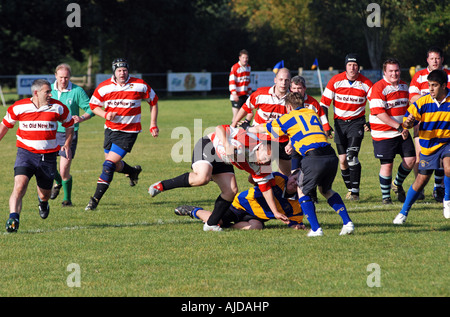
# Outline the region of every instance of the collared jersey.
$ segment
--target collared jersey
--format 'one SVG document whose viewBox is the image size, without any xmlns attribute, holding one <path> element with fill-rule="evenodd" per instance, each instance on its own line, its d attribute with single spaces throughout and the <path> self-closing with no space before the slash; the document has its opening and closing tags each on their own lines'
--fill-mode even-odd
<svg viewBox="0 0 450 317">
<path fill-rule="evenodd" d="M 241 149 L 241 153 L 236 155 L 236 157 L 231 160 L 231 164 L 241 170 L 248 172 L 261 189 L 262 191 L 266 191 L 270 189 L 271 181 L 273 179 L 272 172 L 270 165 L 260 165 L 256 164 L 256 158 L 254 154 L 256 150 L 261 144 L 261 142 L 255 134 L 249 133 L 242 129 L 230 127 L 229 125 L 223 125 L 226 131 L 230 143 L 240 149 Z M 209 136 L 213 144 L 215 150 L 218 156 L 225 161 L 224 156 L 226 152 L 222 143 L 215 133 L 211 133 Z"/>
<path fill-rule="evenodd" d="M 428 93 L 429 93 L 429 88 L 427 79 L 430 72 L 427 66 L 426 68 L 416 72 L 411 81 L 409 88 L 409 97 L 410 99 L 415 96 L 419 95 L 422 96 Z M 448 81 L 447 86 L 450 90 L 450 70 L 445 68 L 443 69 L 448 75 Z"/>
<path fill-rule="evenodd" d="M 291 141 L 291 143 L 294 148 L 300 155 L 304 156 L 307 151 L 321 147 L 328 146 L 329 144 L 322 125 L 318 116 L 314 110 L 305 108 L 294 110 L 273 121 L 266 124 L 266 128 L 270 137 L 276 138 L 282 135 L 287 135 Z"/>
<path fill-rule="evenodd" d="M 417 121 L 420 121 L 419 126 L 419 142 L 421 149 L 421 153 L 425 155 L 429 155 L 434 153 L 442 146 L 450 142 L 450 91 L 448 91 L 447 95 L 441 104 L 432 98 L 430 94 L 425 95 L 419 98 L 417 101 L 410 105 L 405 115 L 404 121 L 411 113 Z"/>
<path fill-rule="evenodd" d="M 67 106 L 72 115 L 79 116 L 81 109 L 92 117 L 94 115 L 90 108 L 89 103 L 90 99 L 86 93 L 82 88 L 75 84 L 69 81 L 68 87 L 62 91 L 56 89 L 57 83 L 56 81 L 51 85 L 52 91 L 52 98 L 58 100 Z M 65 132 L 65 128 L 58 121 L 58 132 Z M 79 128 L 79 123 L 74 123 L 74 129 L 76 132 Z"/>
<path fill-rule="evenodd" d="M 243 66 L 238 62 L 232 66 L 229 76 L 229 82 L 230 100 L 233 100 L 231 95 L 234 91 L 238 96 L 242 96 L 249 95 L 251 92 L 250 81 L 251 65 Z"/>
<path fill-rule="evenodd" d="M 320 104 L 328 109 L 333 101 L 334 107 L 334 119 L 351 120 L 365 116 L 366 97 L 369 90 L 373 85 L 371 81 L 360 73 L 354 82 L 350 82 L 346 76 L 346 72 L 342 72 L 332 77 L 328 83 L 323 93 Z"/>
<path fill-rule="evenodd" d="M 256 112 L 254 118 L 254 124 L 258 125 L 266 123 L 276 119 L 287 113 L 285 105 L 285 96 L 278 98 L 275 93 L 275 86 L 270 87 L 263 87 L 259 88 L 254 92 L 250 96 L 242 107 L 247 113 L 251 113 L 254 109 Z M 278 142 L 284 142 L 288 141 L 288 137 L 282 137 Z"/>
<path fill-rule="evenodd" d="M 237 209 L 242 210 L 263 220 L 276 219 L 269 207 L 260 189 L 257 186 L 236 195 L 231 205 Z M 287 185 L 288 178 L 280 173 L 276 172 L 273 173 L 274 179 L 274 183 L 272 187 L 273 192 L 277 209 L 281 213 L 286 215 L 290 221 L 289 226 L 302 223 L 303 219 L 303 213 L 297 199 L 290 200 L 285 197 L 286 183 Z"/>
<path fill-rule="evenodd" d="M 150 106 L 155 106 L 158 101 L 158 97 L 151 87 L 147 83 L 141 79 L 133 77 L 129 77 L 125 85 L 121 86 L 113 78 L 103 81 L 95 90 L 90 101 L 90 107 L 93 111 L 97 107 L 104 107 L 106 112 L 115 112 L 117 114 L 113 121 L 105 120 L 105 127 L 114 131 L 120 131 L 130 133 L 138 133 L 142 131 L 141 122 L 141 99 L 148 100 Z"/>
<path fill-rule="evenodd" d="M 64 104 L 54 99 L 50 99 L 49 105 L 37 108 L 30 97 L 16 102 L 8 108 L 2 122 L 9 129 L 13 128 L 16 122 L 20 122 L 16 134 L 17 141 L 16 145 L 31 152 L 40 154 L 51 153 L 59 151 L 60 147 L 56 139 L 56 135 L 58 124 L 56 123 L 61 122 L 64 128 L 72 128 L 74 123 L 69 110 Z"/>
<path fill-rule="evenodd" d="M 400 80 L 397 86 L 392 85 L 384 78 L 375 83 L 368 93 L 368 97 L 370 110 L 369 122 L 370 122 L 371 133 L 373 140 L 378 141 L 393 138 L 402 135 L 396 129 L 388 125 L 378 118 L 377 115 L 382 113 L 386 113 L 394 120 L 400 124 L 403 122 L 403 118 L 409 106 L 409 99 L 408 86 L 405 81 Z"/>
</svg>

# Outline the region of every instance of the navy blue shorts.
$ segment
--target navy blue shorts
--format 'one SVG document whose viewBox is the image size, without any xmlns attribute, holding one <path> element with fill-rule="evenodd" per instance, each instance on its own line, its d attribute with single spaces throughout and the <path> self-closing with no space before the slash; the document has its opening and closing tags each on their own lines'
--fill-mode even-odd
<svg viewBox="0 0 450 317">
<path fill-rule="evenodd" d="M 71 147 L 72 156 L 71 159 L 73 159 L 74 158 L 77 147 L 78 139 L 78 131 L 75 131 L 73 137 Z M 56 139 L 58 144 L 62 147 L 65 143 L 66 138 L 66 134 L 63 132 L 57 132 L 56 135 Z M 58 153 L 58 155 L 62 157 L 67 158 L 65 151 L 60 150 Z"/>
<path fill-rule="evenodd" d="M 449 157 L 450 155 L 450 145 L 448 142 L 446 145 L 442 146 L 434 153 L 430 155 L 425 155 L 421 153 L 420 154 L 420 160 L 418 166 L 419 171 L 432 170 L 443 168 L 442 165 L 442 159 L 445 157 Z"/>
<path fill-rule="evenodd" d="M 325 146 L 327 147 L 320 148 L 313 151 L 308 151 L 303 158 L 301 163 L 303 174 L 303 179 L 299 176 L 299 187 L 302 191 L 304 195 L 309 195 L 317 186 L 321 187 L 324 193 L 331 189 L 337 172 L 339 160 L 334 150 L 331 146 Z"/>
<path fill-rule="evenodd" d="M 393 160 L 397 154 L 402 157 L 415 157 L 416 155 L 414 144 L 410 134 L 406 140 L 403 140 L 402 136 L 395 137 L 395 138 L 378 141 L 373 140 L 374 152 L 375 158 L 382 160 Z"/>
<path fill-rule="evenodd" d="M 14 168 L 15 173 L 14 174 L 15 176 L 20 175 L 24 175 L 31 179 L 35 174 L 36 178 L 37 186 L 43 189 L 47 189 L 48 190 L 52 188 L 53 182 L 56 174 L 57 166 L 57 152 L 46 154 L 36 154 L 22 148 L 18 148 Z"/>
</svg>

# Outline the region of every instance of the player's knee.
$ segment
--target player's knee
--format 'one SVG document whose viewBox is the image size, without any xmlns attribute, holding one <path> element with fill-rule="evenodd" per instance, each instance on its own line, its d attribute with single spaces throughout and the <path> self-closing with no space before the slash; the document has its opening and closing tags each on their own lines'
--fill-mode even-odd
<svg viewBox="0 0 450 317">
<path fill-rule="evenodd" d="M 355 147 L 352 147 L 347 150 L 346 158 L 347 162 L 350 167 L 360 164 L 358 157 L 359 152 L 359 148 Z"/>
<path fill-rule="evenodd" d="M 114 173 L 116 169 L 116 164 L 111 161 L 107 160 L 103 163 L 103 168 L 101 176 L 102 180 L 106 181 L 107 182 L 111 182 L 113 178 Z"/>
</svg>

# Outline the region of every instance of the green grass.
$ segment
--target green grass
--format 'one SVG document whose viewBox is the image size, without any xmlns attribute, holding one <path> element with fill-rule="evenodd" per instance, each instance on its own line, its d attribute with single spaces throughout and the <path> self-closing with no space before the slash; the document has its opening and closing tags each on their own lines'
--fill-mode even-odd
<svg viewBox="0 0 450 317">
<path fill-rule="evenodd" d="M 125 159 L 131 165 L 139 164 L 144 168 L 139 184 L 132 189 L 123 174 L 116 174 L 111 186 L 95 212 L 85 212 L 84 208 L 94 192 L 103 161 L 103 118 L 94 118 L 81 125 L 79 146 L 71 169 L 74 179 L 73 208 L 61 208 L 62 194 L 52 202 L 49 219 L 41 220 L 37 210 L 35 179 L 31 181 L 24 200 L 19 232 L 15 234 L 0 233 L 0 296 L 75 296 L 216 297 L 231 296 L 244 297 L 367 296 L 374 297 L 395 296 L 446 297 L 450 295 L 448 269 L 449 223 L 442 215 L 442 206 L 431 199 L 432 182 L 426 187 L 426 201 L 415 203 L 405 226 L 396 227 L 391 222 L 402 206 L 399 202 L 387 207 L 382 205 L 378 179 L 379 163 L 373 156 L 370 134 L 366 133 L 360 156 L 362 168 L 361 202 L 348 202 L 347 207 L 356 228 L 353 236 L 339 236 L 342 222 L 321 196 L 317 208 L 318 217 L 324 231 L 324 237 L 307 239 L 305 231 L 295 231 L 274 220 L 267 223 L 267 230 L 250 232 L 230 230 L 219 233 L 203 232 L 201 223 L 188 217 L 178 217 L 173 212 L 174 207 L 187 203 L 211 209 L 218 194 L 218 187 L 212 183 L 204 187 L 173 190 L 151 199 L 147 193 L 148 186 L 158 180 L 175 176 L 190 170 L 190 162 L 173 163 L 170 150 L 181 139 L 171 136 L 174 127 L 187 127 L 191 132 L 191 147 L 194 143 L 193 119 L 202 119 L 203 129 L 231 121 L 230 100 L 223 98 L 161 100 L 159 117 L 160 137 L 153 139 L 149 132 L 149 112 L 146 105 L 143 110 L 144 132 L 140 134 L 133 150 Z M 3 161 L 0 170 L 0 201 L 4 224 L 8 217 L 8 202 L 13 186 L 13 168 L 16 150 L 14 129 L 0 143 Z M 81 287 L 67 287 L 68 267 L 71 263 L 79 264 L 81 272 Z M 372 263 L 379 264 L 381 286 L 372 288 L 367 285 L 368 265 Z M 246 172 L 236 170 L 240 191 L 249 188 Z M 333 188 L 342 195 L 346 193 L 342 179 L 338 174 Z M 406 180 L 405 189 L 414 181 L 411 174 Z M 4 115 L 6 108 L 1 107 L 0 116 Z"/>
</svg>

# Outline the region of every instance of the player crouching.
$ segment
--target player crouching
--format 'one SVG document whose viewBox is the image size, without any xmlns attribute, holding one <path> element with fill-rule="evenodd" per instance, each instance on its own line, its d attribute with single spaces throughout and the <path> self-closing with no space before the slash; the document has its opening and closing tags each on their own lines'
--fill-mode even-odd
<svg viewBox="0 0 450 317">
<path fill-rule="evenodd" d="M 256 230 L 265 228 L 265 223 L 271 219 L 275 219 L 275 217 L 266 203 L 262 193 L 258 186 L 252 188 L 236 195 L 231 205 L 222 218 L 220 222 L 220 227 L 247 230 Z M 277 209 L 280 213 L 285 214 L 289 220 L 288 227 L 295 229 L 305 229 L 303 222 L 303 214 L 297 199 L 297 183 L 300 172 L 297 170 L 288 177 L 278 172 L 273 173 L 275 186 L 274 184 L 272 188 L 277 205 Z M 199 219 L 206 223 L 213 212 L 205 210 L 201 207 L 183 205 L 175 208 L 175 214 L 182 216 L 189 216 L 194 219 Z"/>
</svg>

